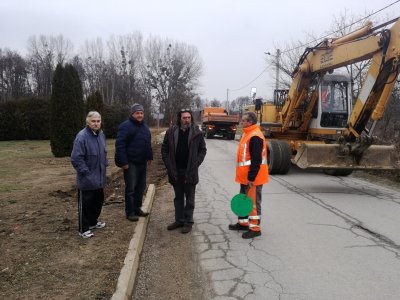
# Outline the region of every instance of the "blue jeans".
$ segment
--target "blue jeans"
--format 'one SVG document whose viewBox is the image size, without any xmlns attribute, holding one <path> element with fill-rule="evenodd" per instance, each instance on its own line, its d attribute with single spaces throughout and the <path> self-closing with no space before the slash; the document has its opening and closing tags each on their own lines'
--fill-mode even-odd
<svg viewBox="0 0 400 300">
<path fill-rule="evenodd" d="M 129 163 L 129 168 L 126 170 L 124 170 L 125 192 L 125 208 L 126 216 L 134 215 L 140 211 L 142 204 L 142 200 L 144 192 L 146 185 L 146 178 L 147 164 L 137 164 Z"/>
</svg>

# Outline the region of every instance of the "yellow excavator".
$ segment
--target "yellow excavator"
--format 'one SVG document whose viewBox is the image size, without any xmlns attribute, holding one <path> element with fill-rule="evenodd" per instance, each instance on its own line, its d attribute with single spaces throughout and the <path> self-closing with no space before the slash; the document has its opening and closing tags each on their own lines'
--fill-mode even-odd
<svg viewBox="0 0 400 300">
<path fill-rule="evenodd" d="M 347 35 L 337 38 L 326 39 L 314 47 L 306 49 L 292 75 L 293 80 L 289 90 L 275 90 L 273 103 L 264 103 L 257 99 L 254 105 L 247 106 L 245 110 L 257 112 L 260 124 L 268 141 L 268 158 L 270 174 L 285 174 L 289 171 L 291 163 L 303 168 L 323 169 L 326 174 L 341 176 L 349 175 L 355 169 L 375 169 L 387 170 L 400 168 L 394 157 L 394 145 L 376 145 L 376 138 L 372 135 L 377 121 L 382 118 L 396 82 L 400 67 L 400 17 L 375 27 L 369 22 L 361 28 Z M 370 59 L 370 66 L 361 87 L 360 92 L 353 103 L 350 77 L 336 72 L 342 67 Z M 385 29 L 388 25 L 392 25 L 389 29 Z"/>
</svg>

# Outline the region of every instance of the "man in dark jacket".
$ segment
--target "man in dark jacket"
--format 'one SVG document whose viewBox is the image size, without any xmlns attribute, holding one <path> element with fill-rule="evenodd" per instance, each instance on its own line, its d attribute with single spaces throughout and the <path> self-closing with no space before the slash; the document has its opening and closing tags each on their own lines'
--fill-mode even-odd
<svg viewBox="0 0 400 300">
<path fill-rule="evenodd" d="M 193 117 L 190 110 L 184 109 L 178 113 L 177 120 L 177 124 L 168 129 L 165 135 L 162 147 L 162 158 L 167 169 L 169 181 L 174 188 L 175 196 L 174 200 L 175 212 L 175 222 L 167 226 L 167 230 L 173 230 L 182 227 L 182 233 L 186 233 L 190 232 L 193 224 L 193 214 L 195 206 L 195 186 L 199 182 L 198 169 L 205 157 L 207 149 L 202 132 L 193 123 Z"/>
<path fill-rule="evenodd" d="M 103 189 L 106 184 L 106 167 L 108 166 L 105 136 L 101 129 L 101 117 L 99 113 L 95 111 L 88 112 L 86 120 L 87 126 L 78 133 L 74 142 L 73 149 L 71 155 L 71 163 L 77 172 L 77 176 L 79 219 L 79 233 L 82 238 L 91 238 L 93 234 L 90 229 L 99 228 L 103 228 L 106 224 L 98 220 L 104 200 L 104 193 Z"/>
<path fill-rule="evenodd" d="M 131 114 L 129 119 L 120 124 L 115 144 L 115 162 L 117 166 L 122 168 L 124 173 L 125 189 L 125 208 L 126 218 L 131 221 L 138 221 L 138 217 L 146 217 L 149 213 L 141 210 L 143 196 L 146 185 L 146 180 L 147 166 L 153 160 L 153 156 L 151 144 L 151 133 L 144 121 L 144 110 L 142 105 L 136 103 L 131 106 Z"/>
</svg>

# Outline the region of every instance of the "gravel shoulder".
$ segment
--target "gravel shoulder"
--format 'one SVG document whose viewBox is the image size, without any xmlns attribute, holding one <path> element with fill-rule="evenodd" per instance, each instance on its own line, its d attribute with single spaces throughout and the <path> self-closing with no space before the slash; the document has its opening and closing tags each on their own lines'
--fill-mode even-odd
<svg viewBox="0 0 400 300">
<path fill-rule="evenodd" d="M 168 224 L 174 221 L 174 214 L 173 199 L 174 195 L 172 187 L 168 184 L 164 184 L 157 188 L 154 200 L 144 246 L 142 252 L 133 299 L 141 300 L 148 299 L 211 299 L 210 294 L 210 285 L 206 275 L 202 271 L 199 266 L 197 254 L 195 248 L 195 237 L 192 232 L 188 234 L 182 234 L 179 229 L 170 232 L 166 228 Z"/>
</svg>

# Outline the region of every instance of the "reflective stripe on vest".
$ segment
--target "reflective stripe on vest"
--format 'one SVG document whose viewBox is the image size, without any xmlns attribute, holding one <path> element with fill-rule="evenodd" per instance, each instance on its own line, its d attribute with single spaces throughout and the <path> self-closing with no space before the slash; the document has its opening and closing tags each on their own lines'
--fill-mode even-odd
<svg viewBox="0 0 400 300">
<path fill-rule="evenodd" d="M 246 161 L 247 146 L 246 142 L 243 147 L 243 150 L 242 161 Z"/>
<path fill-rule="evenodd" d="M 242 162 L 238 162 L 237 165 L 238 167 L 245 166 L 250 166 L 251 164 L 251 160 L 245 161 L 245 157 Z M 264 153 L 263 152 L 263 157 L 264 157 L 261 163 L 262 164 L 268 165 L 267 164 L 267 160 Z M 245 143 L 245 149 L 246 147 L 247 143 L 246 145 Z M 245 152 L 244 153 L 245 155 Z"/>
</svg>

